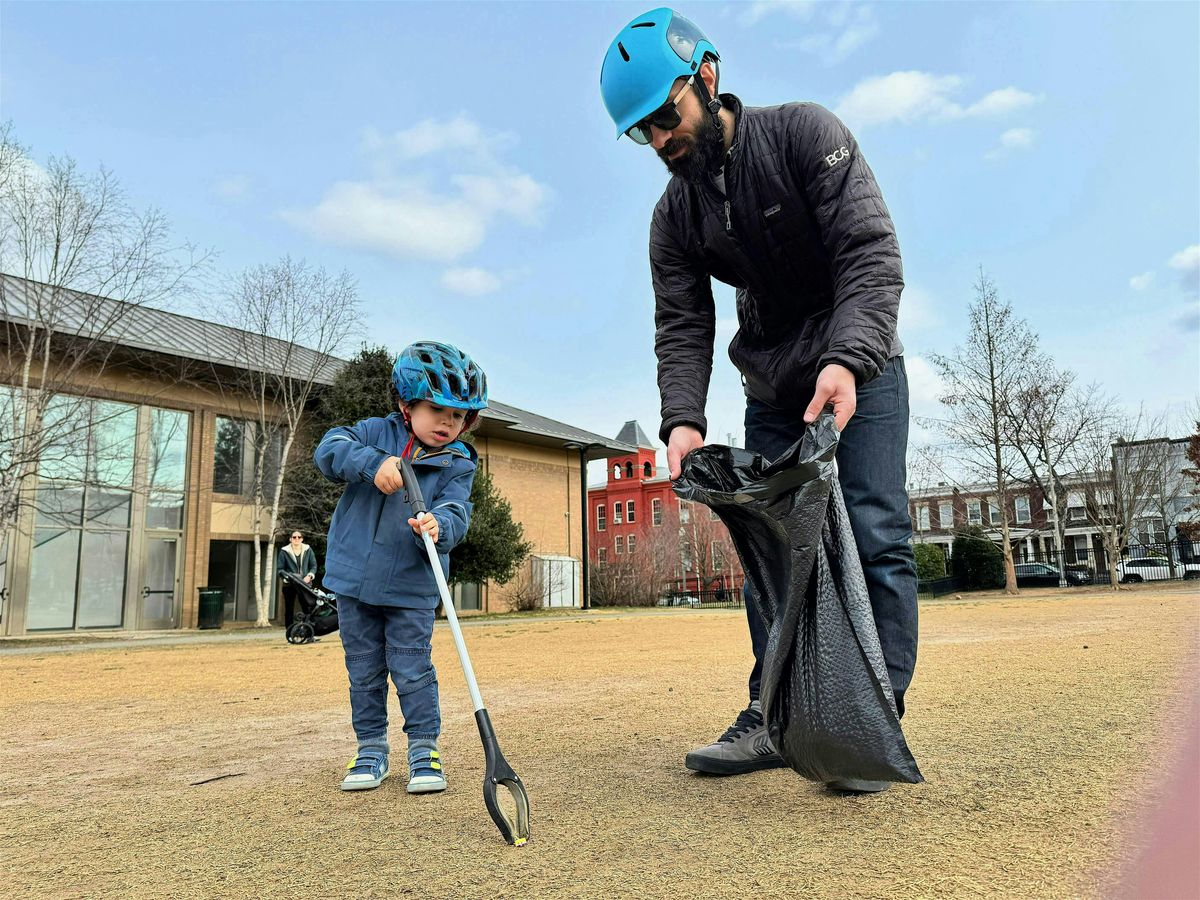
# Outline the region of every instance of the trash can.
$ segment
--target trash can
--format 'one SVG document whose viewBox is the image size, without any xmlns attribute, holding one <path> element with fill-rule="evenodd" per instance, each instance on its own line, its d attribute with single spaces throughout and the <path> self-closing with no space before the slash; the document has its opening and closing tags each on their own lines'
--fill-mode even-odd
<svg viewBox="0 0 1200 900">
<path fill-rule="evenodd" d="M 221 587 L 199 587 L 198 629 L 218 629 L 222 627 L 225 601 L 225 589 Z"/>
</svg>

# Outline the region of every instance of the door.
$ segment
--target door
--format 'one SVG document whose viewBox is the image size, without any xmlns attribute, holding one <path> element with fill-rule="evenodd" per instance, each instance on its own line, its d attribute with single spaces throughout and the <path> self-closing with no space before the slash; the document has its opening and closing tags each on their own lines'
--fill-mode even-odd
<svg viewBox="0 0 1200 900">
<path fill-rule="evenodd" d="M 147 537 L 144 552 L 139 623 L 139 629 L 172 629 L 179 626 L 179 573 L 178 558 L 181 540 L 177 537 Z"/>
</svg>

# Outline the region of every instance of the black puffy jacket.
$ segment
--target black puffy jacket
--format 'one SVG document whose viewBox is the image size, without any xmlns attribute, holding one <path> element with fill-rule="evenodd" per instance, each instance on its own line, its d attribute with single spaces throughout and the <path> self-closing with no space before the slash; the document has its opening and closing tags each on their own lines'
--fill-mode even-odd
<svg viewBox="0 0 1200 900">
<path fill-rule="evenodd" d="M 902 268 L 894 227 L 873 175 L 848 129 L 833 113 L 814 103 L 795 103 L 766 108 L 746 108 L 731 94 L 721 99 L 736 115 L 735 137 L 725 168 L 726 196 L 712 184 L 697 185 L 672 177 L 654 212 L 650 238 L 650 260 L 656 300 L 656 349 L 662 408 L 661 438 L 666 442 L 673 427 L 688 423 L 706 432 L 704 409 L 712 367 L 715 315 L 710 276 L 736 287 L 739 328 L 728 349 L 731 360 L 742 374 L 747 395 L 778 408 L 805 408 L 812 397 L 818 372 L 825 364 L 838 363 L 853 371 L 860 385 L 877 376 L 888 359 L 903 352 L 896 334 L 898 304 L 903 285 Z"/>
</svg>

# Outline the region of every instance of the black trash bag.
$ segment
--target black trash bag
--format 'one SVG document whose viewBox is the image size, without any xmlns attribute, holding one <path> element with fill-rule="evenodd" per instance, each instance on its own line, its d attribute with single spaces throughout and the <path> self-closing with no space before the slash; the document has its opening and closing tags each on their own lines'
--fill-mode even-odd
<svg viewBox="0 0 1200 900">
<path fill-rule="evenodd" d="M 834 469 L 838 433 L 832 414 L 824 413 L 806 431 L 801 439 L 773 462 L 746 450 L 710 444 L 687 455 L 674 490 L 680 498 L 707 504 L 727 526 L 740 558 L 754 602 L 768 630 L 761 689 L 762 708 L 773 743 L 787 763 L 802 776 L 823 783 L 847 778 L 918 783 L 924 781 L 903 736 L 855 543 Z"/>
</svg>

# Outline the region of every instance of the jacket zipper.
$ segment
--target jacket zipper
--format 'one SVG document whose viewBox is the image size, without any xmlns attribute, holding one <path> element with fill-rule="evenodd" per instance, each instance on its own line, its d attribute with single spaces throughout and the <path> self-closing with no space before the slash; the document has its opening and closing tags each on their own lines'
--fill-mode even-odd
<svg viewBox="0 0 1200 900">
<path fill-rule="evenodd" d="M 724 202 L 725 222 L 725 229 L 727 234 L 732 235 L 731 206 L 730 202 L 727 198 Z"/>
</svg>

